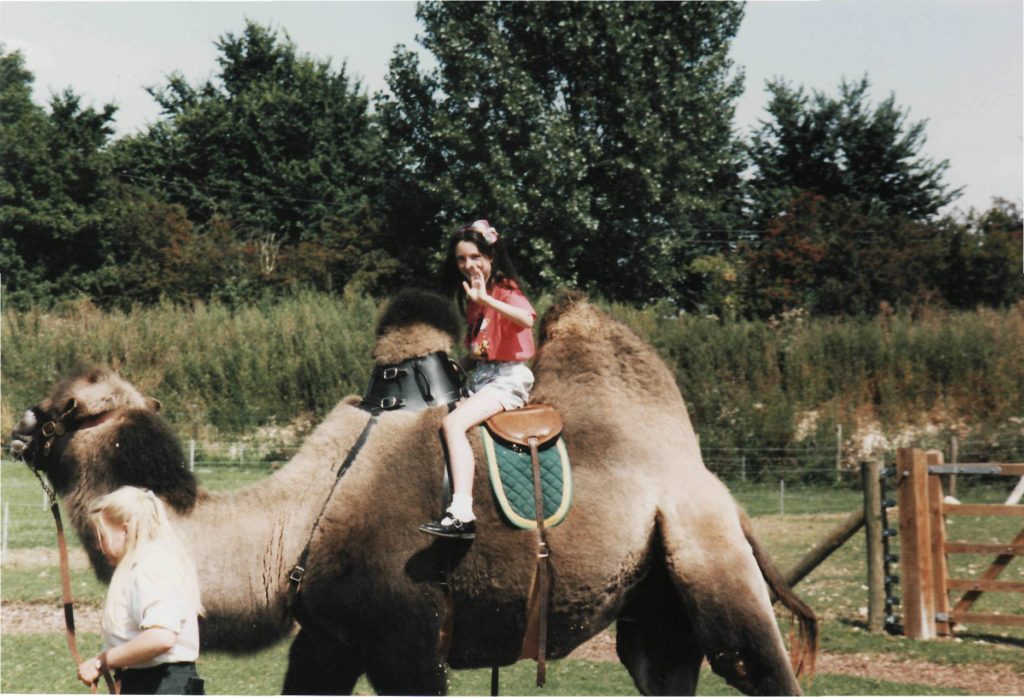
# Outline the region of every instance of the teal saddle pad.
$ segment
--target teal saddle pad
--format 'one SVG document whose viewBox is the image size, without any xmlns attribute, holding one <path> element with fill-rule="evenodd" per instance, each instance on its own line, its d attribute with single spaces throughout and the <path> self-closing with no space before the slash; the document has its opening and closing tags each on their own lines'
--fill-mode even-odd
<svg viewBox="0 0 1024 697">
<path fill-rule="evenodd" d="M 529 449 L 518 446 L 511 446 L 493 437 L 485 426 L 480 427 L 492 488 L 500 508 L 511 524 L 519 528 L 532 530 L 537 528 L 532 462 Z M 570 509 L 572 497 L 572 481 L 570 463 L 562 438 L 558 437 L 539 450 L 543 502 L 544 506 L 545 527 L 553 527 L 562 522 Z"/>
</svg>

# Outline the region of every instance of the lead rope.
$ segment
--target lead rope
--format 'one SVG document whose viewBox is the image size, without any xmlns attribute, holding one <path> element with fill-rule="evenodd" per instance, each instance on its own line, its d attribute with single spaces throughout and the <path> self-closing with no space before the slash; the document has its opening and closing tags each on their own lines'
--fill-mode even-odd
<svg viewBox="0 0 1024 697">
<path fill-rule="evenodd" d="M 55 521 L 59 555 L 61 575 L 63 605 L 65 620 L 65 637 L 67 645 L 76 667 L 82 663 L 82 658 L 77 646 L 76 632 L 74 622 L 73 601 L 70 576 L 68 549 L 58 502 L 55 493 L 45 482 L 37 469 L 31 468 L 50 502 L 50 509 Z M 110 694 L 119 694 L 119 686 L 115 683 L 108 670 L 104 666 L 102 673 Z M 90 694 L 96 694 L 97 688 L 95 683 L 90 686 Z"/>
</svg>

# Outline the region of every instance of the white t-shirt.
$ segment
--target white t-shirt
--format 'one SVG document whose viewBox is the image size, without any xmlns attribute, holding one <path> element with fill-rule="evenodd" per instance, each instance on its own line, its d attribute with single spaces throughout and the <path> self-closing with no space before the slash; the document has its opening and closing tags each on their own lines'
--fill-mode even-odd
<svg viewBox="0 0 1024 697">
<path fill-rule="evenodd" d="M 120 598 L 108 598 L 107 603 L 115 602 L 114 615 L 117 619 L 113 627 L 104 627 L 104 641 L 107 649 L 126 643 L 146 629 L 161 627 L 177 633 L 177 641 L 171 649 L 147 662 L 131 666 L 131 668 L 148 668 L 164 663 L 196 661 L 199 653 L 199 635 L 197 609 L 190 603 L 184 590 L 184 576 L 181 569 L 164 559 L 158 550 L 139 556 L 130 571 L 129 579 Z"/>
</svg>

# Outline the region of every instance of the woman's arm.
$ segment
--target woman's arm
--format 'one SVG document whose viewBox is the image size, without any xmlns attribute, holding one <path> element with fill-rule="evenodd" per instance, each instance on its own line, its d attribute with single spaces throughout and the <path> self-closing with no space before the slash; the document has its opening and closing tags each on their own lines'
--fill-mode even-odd
<svg viewBox="0 0 1024 697">
<path fill-rule="evenodd" d="M 528 329 L 532 329 L 534 324 L 534 317 L 532 313 L 524 309 L 496 299 L 492 296 L 484 294 L 481 298 L 481 302 L 489 306 L 518 325 Z"/>
<path fill-rule="evenodd" d="M 534 314 L 527 310 L 496 299 L 487 292 L 486 283 L 482 272 L 476 267 L 471 274 L 471 283 L 463 282 L 463 286 L 469 300 L 489 306 L 521 327 L 532 329 L 534 322 Z"/>
<path fill-rule="evenodd" d="M 113 669 L 130 667 L 150 660 L 170 650 L 177 641 L 177 634 L 169 629 L 158 627 L 152 627 L 143 631 L 129 641 L 106 651 L 81 663 L 78 668 L 78 677 L 84 684 L 91 685 L 98 681 L 103 668 Z"/>
</svg>

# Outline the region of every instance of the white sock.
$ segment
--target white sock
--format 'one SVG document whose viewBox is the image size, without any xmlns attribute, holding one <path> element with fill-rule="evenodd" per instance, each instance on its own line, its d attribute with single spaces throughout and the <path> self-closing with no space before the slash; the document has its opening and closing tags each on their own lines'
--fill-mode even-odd
<svg viewBox="0 0 1024 697">
<path fill-rule="evenodd" d="M 475 520 L 472 507 L 473 500 L 472 496 L 457 493 L 452 495 L 452 502 L 448 509 L 449 513 L 456 518 L 464 522 L 469 522 Z"/>
</svg>

